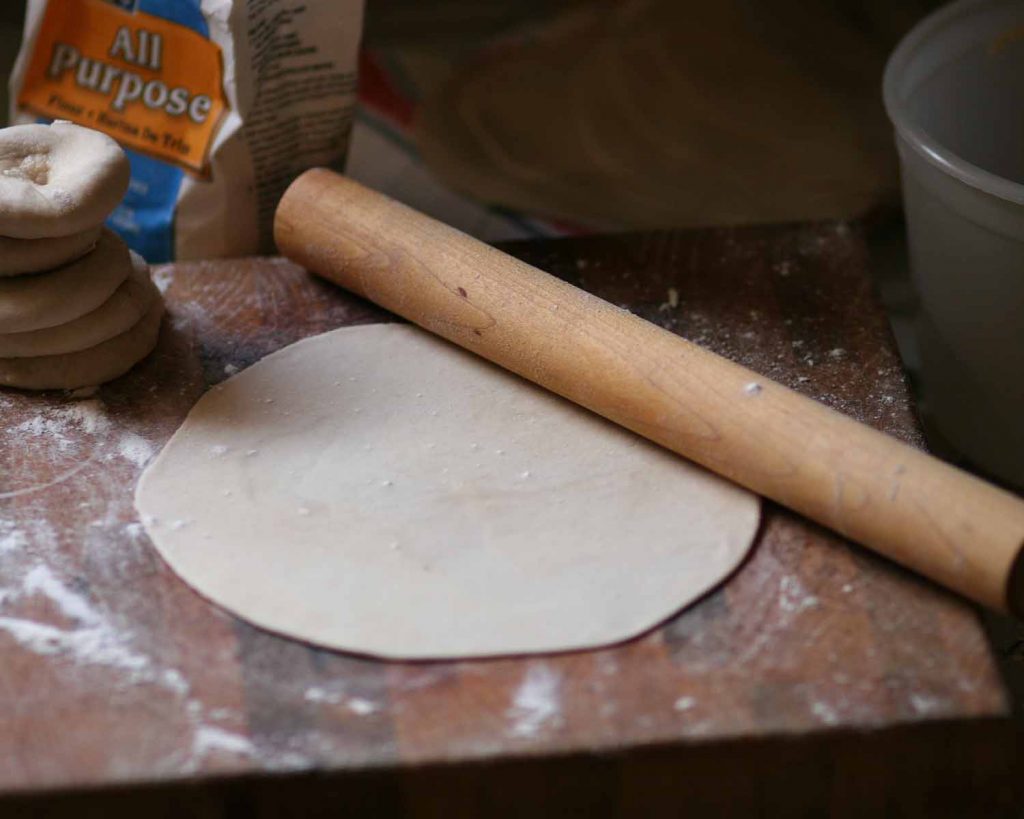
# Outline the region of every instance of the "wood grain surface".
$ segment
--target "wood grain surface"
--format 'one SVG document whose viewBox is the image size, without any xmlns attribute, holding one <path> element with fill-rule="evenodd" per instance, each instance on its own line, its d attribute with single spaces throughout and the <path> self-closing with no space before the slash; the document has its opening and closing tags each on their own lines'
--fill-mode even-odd
<svg viewBox="0 0 1024 819">
<path fill-rule="evenodd" d="M 868 774 L 887 779 L 876 754 L 891 746 L 903 766 L 917 763 L 943 777 L 936 750 L 950 732 L 987 731 L 1009 711 L 1005 694 L 974 612 L 963 601 L 769 503 L 753 555 L 726 584 L 643 638 L 613 648 L 537 658 L 427 663 L 386 663 L 321 650 L 265 633 L 221 612 L 180 582 L 154 553 L 131 508 L 133 486 L 146 461 L 163 445 L 204 390 L 287 343 L 337 326 L 391 320 L 387 314 L 277 258 L 158 267 L 169 310 L 157 353 L 130 374 L 89 396 L 0 392 L 0 791 L 7 794 L 246 776 L 239 788 L 267 774 L 372 777 L 371 797 L 386 773 L 441 765 L 442 778 L 417 785 L 394 805 L 431 804 L 454 771 L 509 764 L 538 783 L 531 759 L 563 774 L 565 784 L 611 777 L 607 754 L 616 755 L 615 800 L 624 799 L 639 759 L 663 789 L 672 778 L 671 750 L 685 752 L 692 770 L 771 778 L 774 760 L 799 758 L 824 767 L 853 742 Z M 826 223 L 802 226 L 653 234 L 508 245 L 507 250 L 642 316 L 910 443 L 921 443 L 887 324 L 870 289 L 865 245 L 856 226 Z M 746 773 L 729 747 L 767 748 Z M 814 791 L 836 799 L 834 783 Z"/>
</svg>

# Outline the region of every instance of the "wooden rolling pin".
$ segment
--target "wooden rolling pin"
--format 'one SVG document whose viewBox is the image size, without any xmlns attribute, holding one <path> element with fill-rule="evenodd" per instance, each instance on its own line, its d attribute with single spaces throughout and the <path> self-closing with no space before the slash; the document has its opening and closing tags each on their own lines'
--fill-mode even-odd
<svg viewBox="0 0 1024 819">
<path fill-rule="evenodd" d="M 1024 572 L 1020 555 L 1024 541 L 1024 501 L 866 426 L 331 171 L 314 168 L 295 181 L 283 197 L 276 214 L 275 237 L 280 251 L 306 268 L 467 349 L 992 608 L 1024 613 Z"/>
</svg>

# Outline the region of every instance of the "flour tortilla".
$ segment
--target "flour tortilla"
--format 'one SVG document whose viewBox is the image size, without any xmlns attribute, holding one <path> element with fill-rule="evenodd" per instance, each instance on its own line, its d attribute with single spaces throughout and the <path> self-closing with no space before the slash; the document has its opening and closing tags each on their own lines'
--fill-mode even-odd
<svg viewBox="0 0 1024 819">
<path fill-rule="evenodd" d="M 29 358 L 0 358 L 0 385 L 28 389 L 72 389 L 98 385 L 119 377 L 127 372 L 153 350 L 157 342 L 161 320 L 164 311 L 162 299 L 157 299 L 138 322 L 126 331 L 93 347 L 78 352 Z"/>
<path fill-rule="evenodd" d="M 649 629 L 723 580 L 744 559 L 759 519 L 759 499 L 668 452 L 415 327 L 390 324 L 342 329 L 300 342 L 265 359 L 206 394 L 137 485 L 136 509 L 159 552 L 183 579 L 214 602 L 259 626 L 323 646 L 389 658 L 456 658 L 580 649 L 620 641 Z"/>
<path fill-rule="evenodd" d="M 106 301 L 128 276 L 133 266 L 127 245 L 113 232 L 105 229 L 93 250 L 75 262 L 48 272 L 0 279 L 0 333 L 26 332 L 65 324 L 94 310 Z"/>
<path fill-rule="evenodd" d="M 131 251 L 132 273 L 103 304 L 89 313 L 65 324 L 33 331 L 7 334 L 0 333 L 0 358 L 22 358 L 57 355 L 81 351 L 97 345 L 126 331 L 138 322 L 160 295 L 150 277 L 148 265 L 141 256 Z"/>
</svg>

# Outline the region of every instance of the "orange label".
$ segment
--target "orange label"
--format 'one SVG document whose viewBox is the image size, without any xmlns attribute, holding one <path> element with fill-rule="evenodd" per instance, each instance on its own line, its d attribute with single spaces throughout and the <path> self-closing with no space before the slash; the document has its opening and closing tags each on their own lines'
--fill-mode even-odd
<svg viewBox="0 0 1024 819">
<path fill-rule="evenodd" d="M 123 145 L 201 174 L 205 173 L 208 150 L 225 106 L 222 84 L 221 48 L 193 30 L 151 14 L 124 11 L 102 0 L 50 0 L 18 100 L 19 106 L 45 117 L 68 120 L 107 133 Z"/>
</svg>

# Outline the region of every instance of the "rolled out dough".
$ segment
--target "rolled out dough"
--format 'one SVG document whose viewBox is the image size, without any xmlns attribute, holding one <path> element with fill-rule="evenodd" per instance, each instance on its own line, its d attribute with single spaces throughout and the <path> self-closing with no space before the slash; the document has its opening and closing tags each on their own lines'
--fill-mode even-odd
<svg viewBox="0 0 1024 819">
<path fill-rule="evenodd" d="M 279 351 L 205 394 L 136 488 L 136 507 L 159 552 L 185 581 L 218 604 L 261 627 L 324 646 L 390 658 L 432 658 L 501 655 L 576 649 L 621 641 L 652 627 L 723 580 L 743 559 L 759 522 L 758 498 L 571 404 L 414 327 L 390 324 L 347 328 L 312 338 Z"/>
</svg>

